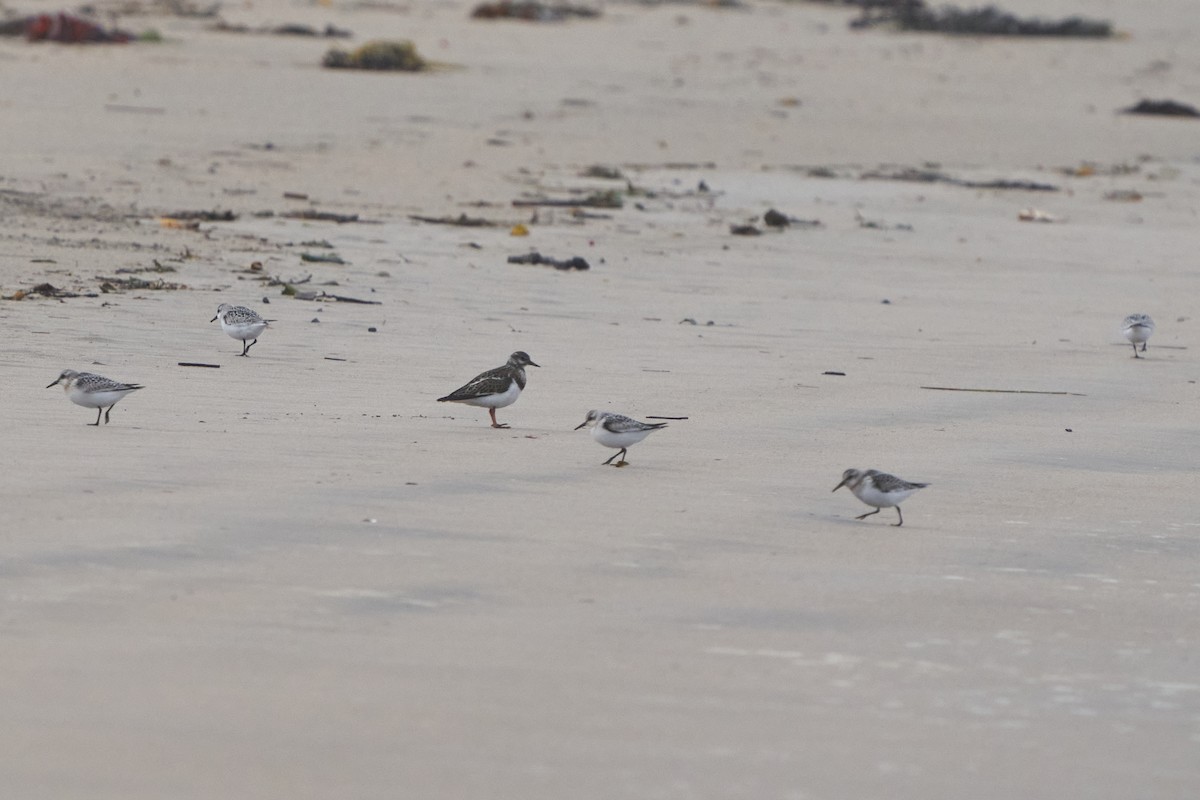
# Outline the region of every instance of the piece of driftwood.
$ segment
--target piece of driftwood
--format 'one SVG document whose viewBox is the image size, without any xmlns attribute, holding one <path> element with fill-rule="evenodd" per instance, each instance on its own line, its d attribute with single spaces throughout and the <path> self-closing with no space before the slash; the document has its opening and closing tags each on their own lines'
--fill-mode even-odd
<svg viewBox="0 0 1200 800">
<path fill-rule="evenodd" d="M 687 420 L 690 418 L 686 416 L 657 416 L 651 415 L 645 417 L 646 419 L 665 420 Z"/>
<path fill-rule="evenodd" d="M 1190 105 L 1171 100 L 1148 100 L 1144 99 L 1131 107 L 1123 109 L 1122 113 L 1131 114 L 1157 115 L 1195 118 L 1200 117 L 1200 111 Z"/>
<path fill-rule="evenodd" d="M 594 192 L 580 199 L 561 199 L 549 198 L 519 199 L 511 201 L 514 207 L 563 207 L 570 208 L 575 207 L 606 208 L 615 209 L 623 207 L 623 199 L 620 192 L 615 190 L 603 190 L 605 191 Z"/>
<path fill-rule="evenodd" d="M 1018 390 L 1006 389 L 972 388 L 929 386 L 921 386 L 920 389 L 932 390 L 989 393 L 1035 394 L 1042 395 L 1077 396 L 1088 396 L 1084 394 L 1065 391 Z"/>
<path fill-rule="evenodd" d="M 439 224 L 466 227 L 495 227 L 502 224 L 485 218 L 477 217 L 469 217 L 465 213 L 455 217 L 450 216 L 436 217 L 431 217 L 419 215 L 408 215 L 411 220 L 434 224 Z"/>
<path fill-rule="evenodd" d="M 559 259 L 543 256 L 536 250 L 527 254 L 510 256 L 507 259 L 508 263 L 538 265 L 547 265 L 559 270 L 587 270 L 591 267 L 586 260 L 578 256 L 567 259 Z"/>
<path fill-rule="evenodd" d="M 359 304 L 382 305 L 382 301 L 367 300 L 345 296 L 327 293 L 323 291 L 306 291 L 304 292 L 294 292 L 293 297 L 298 300 L 313 301 L 317 301 L 328 300 L 346 303 Z"/>
<path fill-rule="evenodd" d="M 1059 187 L 1049 184 L 1025 180 L 1001 179 L 982 181 L 955 178 L 938 170 L 910 168 L 901 168 L 892 170 L 886 169 L 871 170 L 860 174 L 859 178 L 865 180 L 869 179 L 927 183 L 944 183 L 965 188 L 980 189 L 1055 192 L 1059 191 Z M 815 177 L 825 177 L 836 176 L 809 171 Z"/>
<path fill-rule="evenodd" d="M 178 366 L 187 367 L 212 368 L 220 368 L 221 365 L 215 364 L 196 362 L 178 362 Z"/>
<path fill-rule="evenodd" d="M 327 221 L 342 224 L 360 221 L 358 214 L 338 214 L 331 212 L 326 212 L 308 209 L 283 212 L 280 216 L 287 218 L 298 219 L 313 221 Z"/>
<path fill-rule="evenodd" d="M 343 265 L 346 263 L 341 257 L 334 253 L 324 254 L 316 254 L 304 252 L 300 254 L 301 260 L 305 262 L 324 263 L 330 263 L 339 265 Z"/>
<path fill-rule="evenodd" d="M 213 210 L 184 210 L 176 212 L 164 214 L 160 216 L 172 219 L 181 220 L 196 220 L 204 222 L 225 222 L 236 221 L 238 217 L 235 213 L 230 210 L 221 211 Z"/>
</svg>

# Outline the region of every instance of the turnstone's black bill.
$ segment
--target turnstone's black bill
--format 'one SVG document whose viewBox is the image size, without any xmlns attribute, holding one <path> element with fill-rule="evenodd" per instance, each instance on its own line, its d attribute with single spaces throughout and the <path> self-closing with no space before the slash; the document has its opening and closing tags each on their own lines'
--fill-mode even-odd
<svg viewBox="0 0 1200 800">
<path fill-rule="evenodd" d="M 516 351 L 510 357 L 505 365 L 482 373 L 463 386 L 448 395 L 438 398 L 438 402 L 456 402 L 478 407 L 489 408 L 492 428 L 508 428 L 508 424 L 500 424 L 496 419 L 495 409 L 506 407 L 516 402 L 526 384 L 525 366 L 540 366 L 532 361 L 529 355 L 522 351 Z"/>
</svg>

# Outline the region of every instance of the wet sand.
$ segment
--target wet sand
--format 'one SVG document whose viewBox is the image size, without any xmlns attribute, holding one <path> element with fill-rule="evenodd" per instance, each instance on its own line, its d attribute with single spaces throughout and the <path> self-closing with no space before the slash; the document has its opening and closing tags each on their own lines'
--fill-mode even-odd
<svg viewBox="0 0 1200 800">
<path fill-rule="evenodd" d="M 602 19 L 549 26 L 468 20 L 469 4 L 321 8 L 273 2 L 225 10 L 225 20 L 253 25 L 332 22 L 366 38 L 409 38 L 446 68 L 420 76 L 321 71 L 325 41 L 211 32 L 202 20 L 131 16 L 122 27 L 161 29 L 163 45 L 75 48 L 0 41 L 8 91 L 0 104 L 0 295 L 47 283 L 95 298 L 2 300 L 6 468 L 0 483 L 1 774 L 13 797 L 96 798 L 1181 798 L 1200 789 L 1200 680 L 1196 679 L 1198 606 L 1196 225 L 1199 123 L 1114 114 L 1144 96 L 1196 102 L 1200 29 L 1187 3 L 1005 6 L 1015 12 L 1109 16 L 1127 36 L 1114 41 L 990 41 L 847 30 L 848 10 L 757 2 L 745 10 L 609 4 Z M 519 349 L 542 365 L 495 431 L 483 411 L 434 401 Z M 600 466 L 611 453 L 574 428 L 591 407 L 645 416 L 688 416 L 630 449 L 627 469 Z M 933 484 L 906 502 L 904 528 L 833 487 L 851 465 Z M 66 367 L 147 385 L 117 405 L 107 427 L 45 385 Z M 275 321 L 248 357 L 209 320 L 220 302 L 248 304 Z M 517 209 L 513 199 L 627 188 L 622 209 Z M 772 208 L 822 225 L 741 238 L 729 231 Z M 98 293 L 103 280 L 157 263 L 175 272 L 137 274 L 188 288 Z M 1159 322 L 1144 359 L 1134 359 L 1117 326 L 1135 310 Z M 232 209 L 239 219 L 184 230 L 160 226 L 159 216 L 187 209 Z M 505 263 L 528 250 L 589 260 L 587 273 Z M 364 300 L 378 305 L 295 300 L 261 275 Z M 960 184 L 1001 179 L 1054 184 L 1056 192 L 983 190 Z M 414 222 L 409 215 L 488 217 L 498 227 L 463 228 Z M 306 207 L 369 220 L 343 225 L 282 218 Z M 960 185 L 862 176 L 937 169 Z M 346 265 L 301 262 L 316 240 L 328 242 Z M 620 168 L 626 182 L 580 177 L 594 163 Z M 1053 225 L 1018 221 L 1027 207 L 1060 217 Z M 1114 191 L 1138 191 L 1140 203 L 1105 199 Z M 1029 393 L 941 391 L 922 387 L 1022 390 Z"/>
</svg>

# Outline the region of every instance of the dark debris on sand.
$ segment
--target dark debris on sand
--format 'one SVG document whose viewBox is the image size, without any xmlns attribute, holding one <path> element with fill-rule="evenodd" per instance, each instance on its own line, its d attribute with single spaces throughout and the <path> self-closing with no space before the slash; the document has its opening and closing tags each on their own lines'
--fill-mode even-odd
<svg viewBox="0 0 1200 800">
<path fill-rule="evenodd" d="M 487 2 L 476 5 L 470 16 L 476 19 L 513 19 L 538 22 L 554 22 L 572 18 L 597 18 L 602 14 L 598 9 L 581 6 L 575 6 L 563 3 L 554 4 L 541 2 L 537 0 L 500 0 L 496 2 Z"/>
<path fill-rule="evenodd" d="M 1200 118 L 1200 111 L 1190 105 L 1171 100 L 1149 100 L 1143 99 L 1133 106 L 1122 110 L 1122 113 L 1133 114 L 1154 115 L 1193 118 Z"/>
<path fill-rule="evenodd" d="M 566 259 L 559 259 L 543 256 L 538 251 L 533 251 L 527 254 L 508 256 L 507 263 L 537 265 L 546 265 L 562 271 L 577 270 L 581 271 L 590 269 L 588 262 L 581 257 L 577 256 Z"/>
<path fill-rule="evenodd" d="M 1107 38 L 1115 35 L 1112 26 L 1108 21 L 1073 16 L 1053 21 L 1029 17 L 1022 18 L 990 5 L 976 8 L 962 8 L 955 6 L 945 6 L 935 9 L 931 8 L 922 0 L 848 0 L 841 4 L 861 7 L 862 15 L 851 22 L 851 28 L 890 27 L 905 31 L 934 32 L 955 35 Z"/>
<path fill-rule="evenodd" d="M 375 40 L 367 43 L 352 51 L 347 51 L 335 48 L 327 52 L 322 63 L 326 68 L 414 72 L 426 70 L 430 65 L 417 51 L 414 44 L 408 40 L 396 41 Z"/>
</svg>

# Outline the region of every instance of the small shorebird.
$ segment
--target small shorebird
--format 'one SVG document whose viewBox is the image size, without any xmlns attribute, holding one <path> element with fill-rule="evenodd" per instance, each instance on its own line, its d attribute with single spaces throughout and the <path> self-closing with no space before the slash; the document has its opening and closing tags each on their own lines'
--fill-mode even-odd
<svg viewBox="0 0 1200 800">
<path fill-rule="evenodd" d="M 243 350 L 240 356 L 247 356 L 249 348 L 257 343 L 257 337 L 267 328 L 269 320 L 265 320 L 256 312 L 250 308 L 223 303 L 218 306 L 217 313 L 209 322 L 220 320 L 222 330 L 231 337 L 243 341 Z"/>
<path fill-rule="evenodd" d="M 1137 345 L 1142 344 L 1141 351 L 1146 352 L 1146 343 L 1155 330 L 1155 324 L 1149 315 L 1140 313 L 1127 316 L 1122 322 L 1122 331 L 1125 338 L 1132 344 L 1135 358 L 1140 358 Z"/>
<path fill-rule="evenodd" d="M 607 465 L 619 456 L 620 458 L 614 466 L 622 467 L 628 464 L 624 459 L 628 447 L 645 439 L 651 432 L 666 427 L 668 423 L 645 423 L 626 416 L 610 412 L 589 410 L 585 419 L 575 430 L 591 426 L 593 440 L 606 447 L 620 450 L 602 464 Z"/>
<path fill-rule="evenodd" d="M 515 351 L 510 357 L 505 365 L 482 373 L 463 386 L 448 395 L 438 398 L 438 402 L 456 402 L 478 407 L 488 408 L 491 420 L 491 427 L 500 429 L 508 428 L 508 424 L 499 424 L 496 419 L 496 409 L 506 407 L 516 402 L 526 384 L 525 366 L 540 366 L 532 361 L 529 355 L 522 351 Z"/>
<path fill-rule="evenodd" d="M 97 409 L 97 421 L 88 425 L 99 426 L 102 409 L 105 424 L 109 423 L 109 414 L 116 403 L 130 393 L 143 388 L 141 385 L 121 383 L 99 375 L 71 370 L 63 370 L 57 379 L 45 388 L 50 388 L 61 383 L 68 398 L 77 405 Z"/>
<path fill-rule="evenodd" d="M 903 519 L 899 504 L 918 490 L 927 487 L 928 483 L 914 483 L 903 480 L 893 475 L 872 469 L 864 471 L 851 468 L 843 472 L 843 480 L 833 489 L 834 493 L 843 486 L 847 486 L 854 495 L 865 504 L 875 507 L 874 511 L 856 517 L 857 521 L 878 513 L 884 507 L 895 507 L 900 521 L 893 526 L 898 527 L 903 525 Z"/>
</svg>

